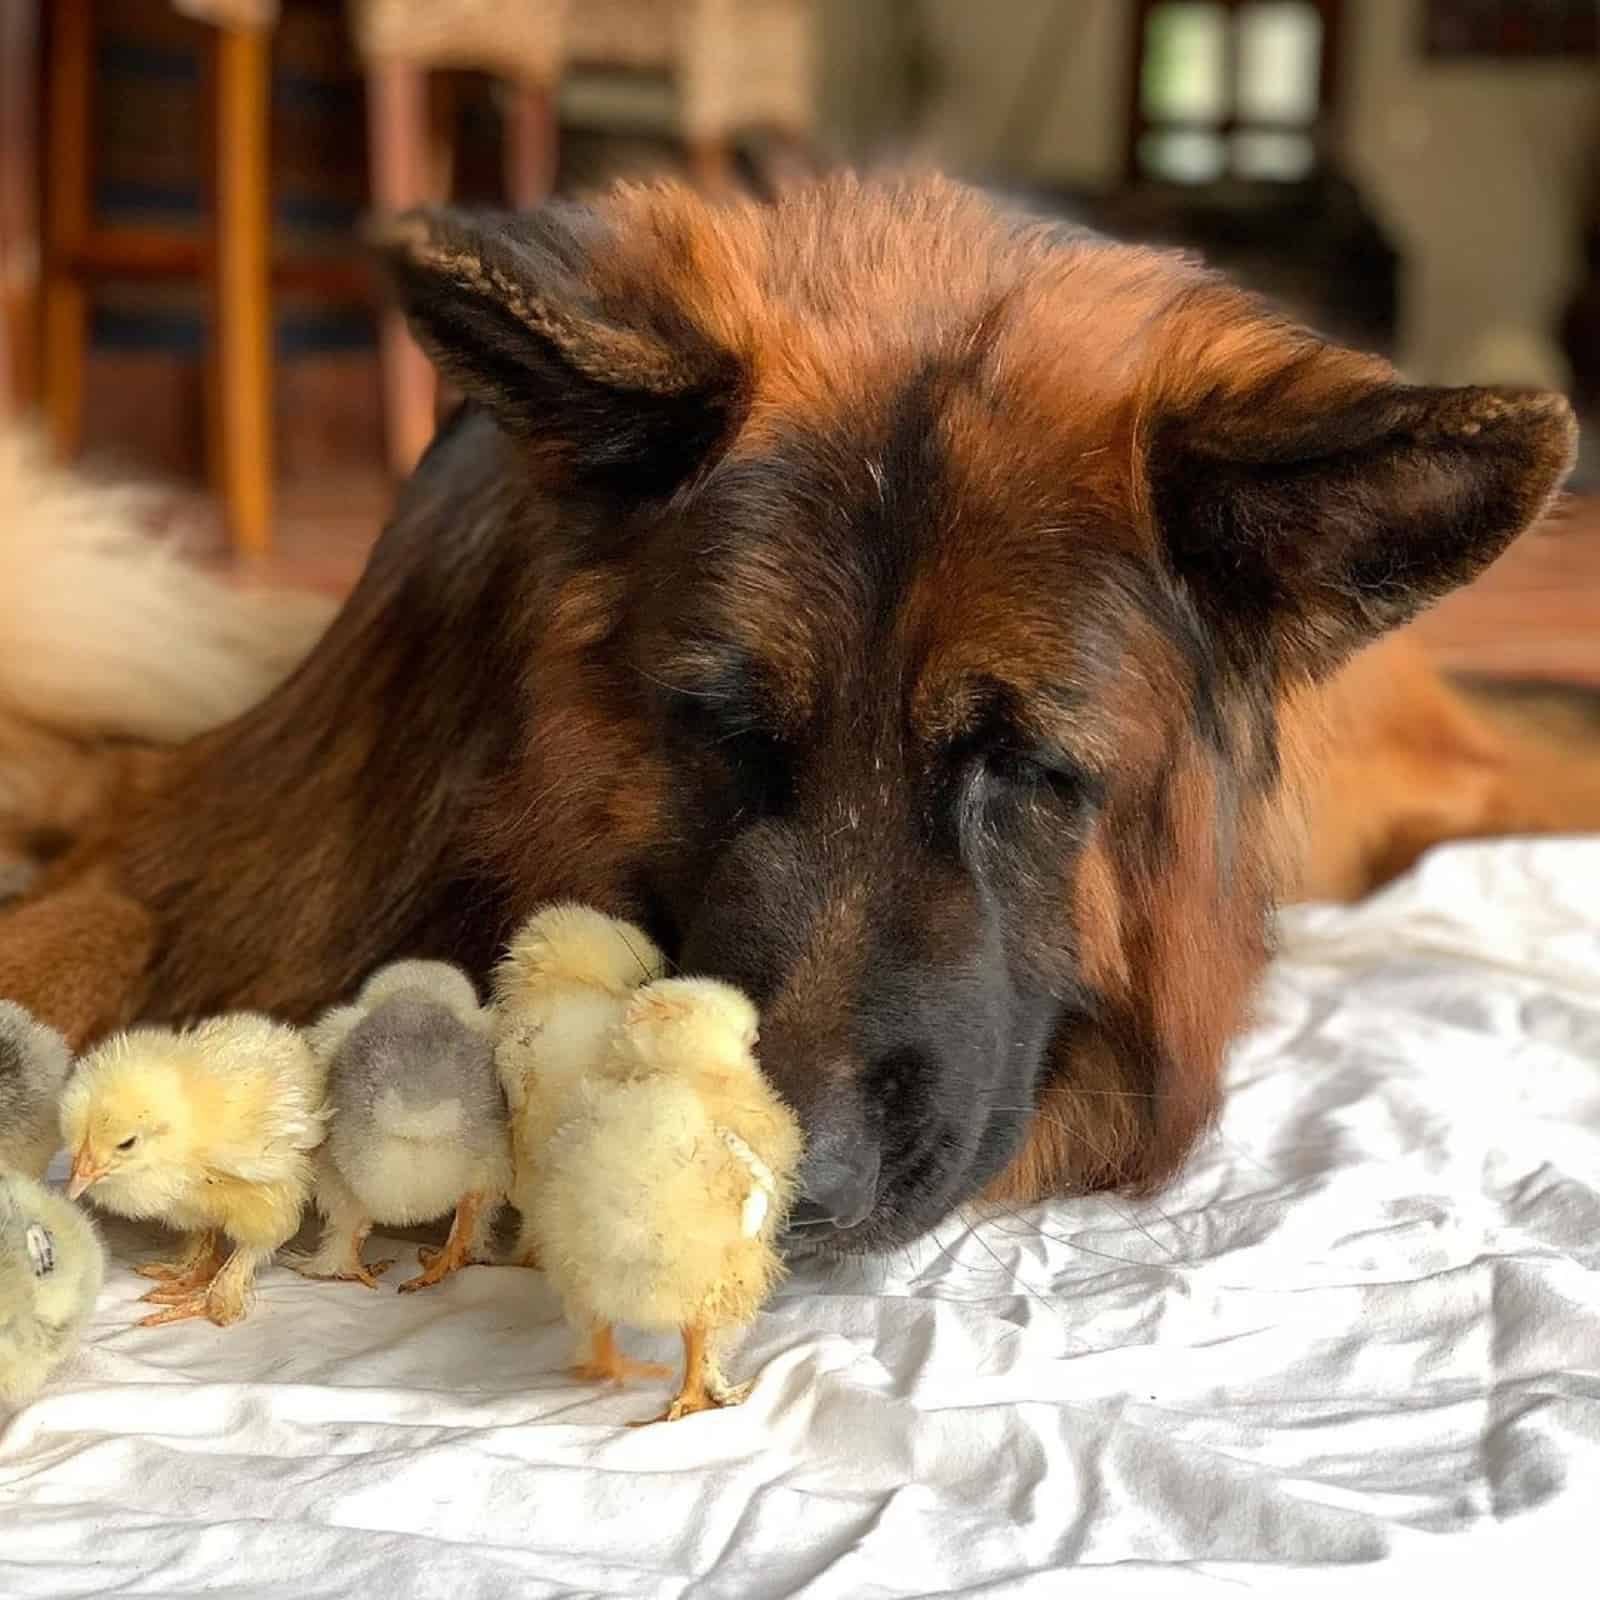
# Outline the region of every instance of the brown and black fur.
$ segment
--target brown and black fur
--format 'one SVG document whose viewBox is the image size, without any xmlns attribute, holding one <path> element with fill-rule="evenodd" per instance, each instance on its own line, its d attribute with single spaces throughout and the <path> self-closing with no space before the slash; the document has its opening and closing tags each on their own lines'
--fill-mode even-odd
<svg viewBox="0 0 1600 1600">
<path fill-rule="evenodd" d="M 1372 642 L 1478 570 L 1544 511 L 1572 458 L 1573 419 L 1555 396 L 1408 388 L 1383 361 L 1320 344 L 1188 261 L 1009 216 L 952 183 L 830 180 L 764 209 L 651 187 L 516 219 L 439 214 L 411 219 L 386 244 L 412 324 L 471 399 L 421 464 L 357 591 L 322 645 L 285 688 L 231 727 L 133 771 L 118 819 L 0 928 L 0 985 L 81 1039 L 136 1014 L 169 1017 L 249 1004 L 304 1018 L 396 955 L 443 955 L 484 971 L 514 920 L 548 897 L 579 897 L 641 920 L 685 968 L 737 981 L 763 1006 L 763 1063 L 807 1124 L 811 1218 L 842 1248 L 878 1248 L 918 1234 L 963 1201 L 1157 1183 L 1175 1169 L 1215 1108 L 1221 1061 L 1267 956 L 1270 907 L 1298 885 L 1369 872 L 1395 842 L 1377 805 L 1333 805 L 1321 746 L 1361 722 L 1360 678 L 1391 682 Z M 131 955 L 97 984 L 78 953 L 87 929 L 118 917 Z M 1465 710 L 1440 738 L 1474 785 L 1499 760 Z M 1301 792 L 1330 842 L 1306 852 Z"/>
</svg>

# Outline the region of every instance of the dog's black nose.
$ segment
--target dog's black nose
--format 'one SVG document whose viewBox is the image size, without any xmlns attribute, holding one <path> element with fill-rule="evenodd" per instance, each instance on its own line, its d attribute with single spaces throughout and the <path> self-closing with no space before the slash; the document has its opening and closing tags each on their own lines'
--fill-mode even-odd
<svg viewBox="0 0 1600 1600">
<path fill-rule="evenodd" d="M 804 1164 L 801 1175 L 801 1196 L 790 1217 L 791 1228 L 813 1230 L 828 1227 L 843 1231 L 860 1223 L 870 1214 L 877 1197 L 880 1160 L 877 1148 L 863 1143 L 835 1154 L 818 1152 Z"/>
</svg>

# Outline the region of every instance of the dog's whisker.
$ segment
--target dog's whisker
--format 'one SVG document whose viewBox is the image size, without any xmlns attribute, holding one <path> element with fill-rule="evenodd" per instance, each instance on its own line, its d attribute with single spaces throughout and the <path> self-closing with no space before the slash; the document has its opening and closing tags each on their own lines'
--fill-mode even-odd
<svg viewBox="0 0 1600 1600">
<path fill-rule="evenodd" d="M 1144 1267 L 1151 1264 L 1134 1257 L 1126 1257 L 1087 1245 L 1075 1238 L 1046 1229 L 1031 1221 L 1014 1208 L 998 1203 L 994 1203 L 998 1212 L 1021 1225 L 1022 1232 L 1018 1233 L 1000 1227 L 991 1220 L 990 1224 L 1007 1237 L 1023 1237 L 1034 1236 L 1086 1255 L 1124 1267 Z"/>
<path fill-rule="evenodd" d="M 1052 1114 L 1040 1111 L 1035 1113 L 1038 1119 L 1079 1141 L 1108 1168 L 1114 1165 L 1108 1152 L 1083 1130 Z M 1146 1224 L 1131 1212 L 1125 1213 L 1119 1210 L 1108 1194 L 1100 1192 L 1095 1196 L 1126 1224 L 1143 1234 L 1152 1245 L 1173 1260 L 1180 1259 L 1169 1246 L 1160 1241 Z M 1174 1220 L 1156 1207 L 1161 1219 L 1181 1238 L 1187 1237 Z"/>
</svg>

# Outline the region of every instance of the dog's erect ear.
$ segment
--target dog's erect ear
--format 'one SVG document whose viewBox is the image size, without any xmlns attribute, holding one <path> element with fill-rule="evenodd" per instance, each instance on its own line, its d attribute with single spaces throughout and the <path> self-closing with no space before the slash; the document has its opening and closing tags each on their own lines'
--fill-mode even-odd
<svg viewBox="0 0 1600 1600">
<path fill-rule="evenodd" d="M 532 213 L 501 214 L 432 209 L 405 213 L 372 229 L 372 241 L 386 262 L 411 328 L 441 369 L 506 428 L 566 464 L 576 476 L 638 493 L 666 493 L 698 466 L 728 427 L 741 386 L 738 360 L 691 324 L 658 284 L 611 273 L 613 235 L 605 218 L 578 207 L 553 204 Z"/>
<path fill-rule="evenodd" d="M 1546 509 L 1573 460 L 1577 429 L 1568 403 L 1559 395 L 1478 388 L 1442 389 L 1404 385 L 1384 362 L 1306 340 L 1289 361 L 1263 380 L 1210 388 L 1155 425 L 1148 448 L 1154 507 L 1172 564 L 1223 641 L 1289 679 L 1323 676 L 1362 646 L 1475 575 Z"/>
</svg>

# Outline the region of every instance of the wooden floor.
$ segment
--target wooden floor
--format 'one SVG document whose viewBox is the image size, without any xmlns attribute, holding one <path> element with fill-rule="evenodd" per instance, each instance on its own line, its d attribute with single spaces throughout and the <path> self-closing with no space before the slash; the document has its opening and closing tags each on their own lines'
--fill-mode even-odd
<svg viewBox="0 0 1600 1600">
<path fill-rule="evenodd" d="M 1451 597 L 1415 625 L 1418 633 L 1447 666 L 1505 676 L 1552 679 L 1600 686 L 1600 497 L 1572 501 L 1549 523 L 1527 536 L 1472 586 Z M 282 495 L 275 551 L 251 578 L 343 593 L 355 580 L 386 515 L 392 492 L 386 481 L 373 477 L 286 489 Z M 202 540 L 216 550 L 214 525 Z"/>
<path fill-rule="evenodd" d="M 1550 523 L 1528 535 L 1471 586 L 1455 594 L 1416 624 L 1417 631 L 1447 665 L 1511 677 L 1532 677 L 1600 685 L 1600 498 L 1573 502 Z"/>
</svg>

